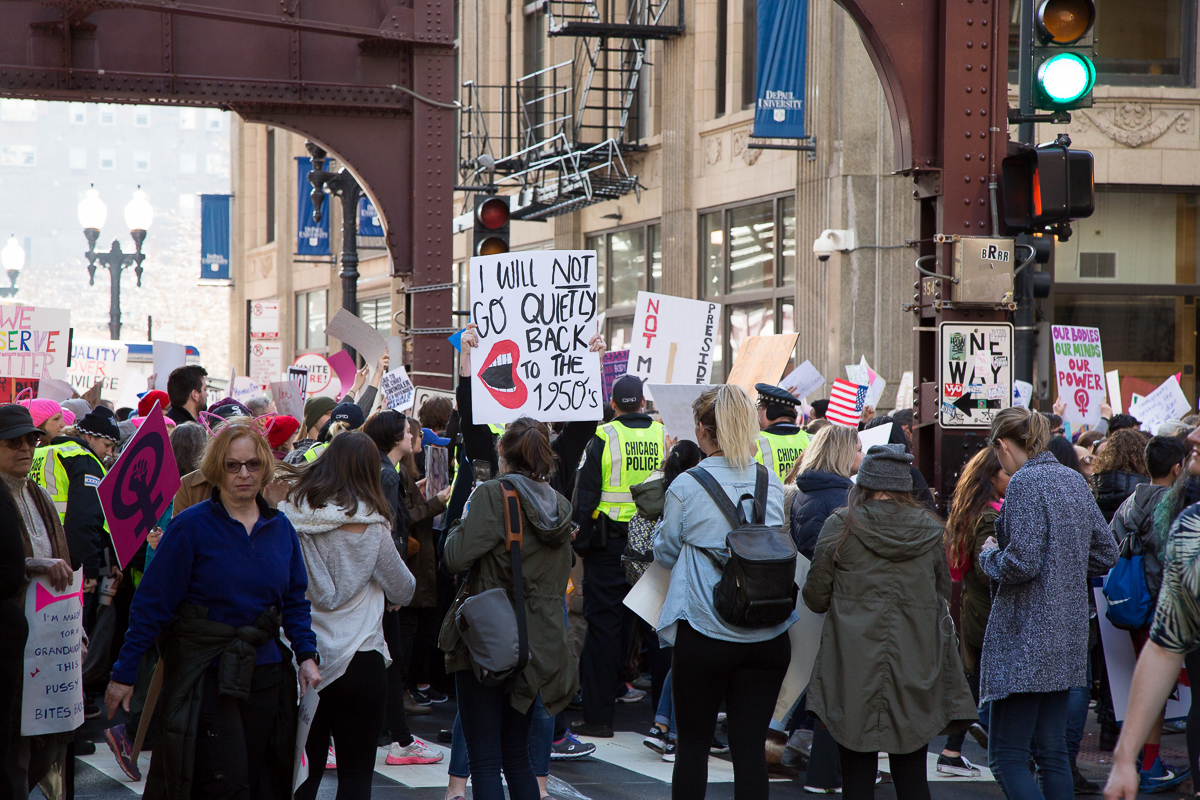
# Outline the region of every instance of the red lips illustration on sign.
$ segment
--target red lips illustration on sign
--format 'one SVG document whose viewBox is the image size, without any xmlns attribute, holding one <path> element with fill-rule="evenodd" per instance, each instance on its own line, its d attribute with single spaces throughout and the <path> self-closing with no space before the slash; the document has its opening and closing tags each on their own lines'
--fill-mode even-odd
<svg viewBox="0 0 1200 800">
<path fill-rule="evenodd" d="M 520 349 L 514 340 L 500 340 L 493 345 L 486 361 L 478 374 L 479 379 L 499 404 L 508 409 L 516 409 L 523 405 L 528 397 L 528 389 L 518 375 L 517 370 L 520 358 Z"/>
</svg>

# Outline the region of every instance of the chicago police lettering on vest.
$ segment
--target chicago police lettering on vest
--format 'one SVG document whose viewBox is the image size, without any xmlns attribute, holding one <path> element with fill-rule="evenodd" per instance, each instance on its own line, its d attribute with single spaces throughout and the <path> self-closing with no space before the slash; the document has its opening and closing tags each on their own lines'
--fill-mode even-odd
<svg viewBox="0 0 1200 800">
<path fill-rule="evenodd" d="M 713 356 L 716 348 L 721 316 L 721 304 L 640 291 L 637 297 L 627 373 L 639 376 L 644 384 L 706 384 L 710 383 Z M 647 391 L 646 399 L 654 399 Z"/>
<path fill-rule="evenodd" d="M 67 347 L 70 325 L 70 310 L 16 305 L 0 305 L 0 376 L 24 378 L 67 380 Z"/>
<path fill-rule="evenodd" d="M 1065 403 L 1064 420 L 1071 423 L 1093 425 L 1097 424 L 1100 418 L 1100 405 L 1105 399 L 1106 390 L 1100 334 L 1097 328 L 1055 325 L 1051 328 L 1055 359 L 1055 369 L 1058 395 Z"/>
<path fill-rule="evenodd" d="M 24 608 L 29 630 L 24 652 L 24 668 L 22 692 L 21 735 L 28 736 L 68 732 L 80 726 L 85 719 L 82 683 L 81 644 L 83 628 L 83 575 L 81 569 L 74 573 L 73 582 L 61 592 L 55 591 L 45 577 L 39 575 L 26 587 Z"/>
<path fill-rule="evenodd" d="M 625 441 L 624 446 L 624 455 L 625 461 L 623 468 L 628 470 L 651 471 L 658 468 L 660 461 L 660 448 L 656 443 L 641 441 Z"/>
<path fill-rule="evenodd" d="M 503 424 L 525 415 L 544 421 L 597 420 L 602 416 L 602 382 L 599 356 L 589 351 L 590 338 L 597 332 L 596 251 L 526 251 L 471 258 L 470 271 L 471 320 L 478 325 L 479 345 L 471 350 L 471 367 L 477 386 L 472 395 L 475 422 Z"/>
</svg>

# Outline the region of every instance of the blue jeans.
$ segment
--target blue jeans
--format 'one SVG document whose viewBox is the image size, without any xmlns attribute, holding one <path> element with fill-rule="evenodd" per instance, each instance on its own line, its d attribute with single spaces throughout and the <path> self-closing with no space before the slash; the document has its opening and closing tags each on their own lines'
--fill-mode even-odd
<svg viewBox="0 0 1200 800">
<path fill-rule="evenodd" d="M 676 737 L 676 727 L 672 696 L 672 674 L 669 670 L 664 681 L 662 692 L 655 716 L 655 723 L 668 726 L 668 739 L 673 742 Z"/>
<path fill-rule="evenodd" d="M 1067 754 L 1066 736 L 1069 690 L 1055 692 L 1014 694 L 991 702 L 988 752 L 989 766 L 1008 800 L 1071 800 L 1074 796 L 1073 782 Z M 1040 789 L 1027 764 L 1031 754 L 1031 742 L 1037 740 L 1036 762 L 1042 785 Z"/>
<path fill-rule="evenodd" d="M 531 765 L 528 745 L 533 709 L 522 715 L 513 708 L 503 687 L 486 687 L 478 681 L 471 669 L 454 672 L 462 730 L 467 747 L 473 793 L 475 800 L 504 800 L 505 796 L 501 775 L 502 770 L 512 800 L 539 800 L 540 792 Z"/>
<path fill-rule="evenodd" d="M 535 699 L 529 737 L 530 760 L 536 777 L 544 777 L 549 776 L 554 727 L 554 718 L 550 717 L 542 704 L 539 694 Z M 471 776 L 468 754 L 462 728 L 460 716 L 456 714 L 452 730 L 452 741 L 448 772 L 450 776 L 466 779 Z"/>
</svg>

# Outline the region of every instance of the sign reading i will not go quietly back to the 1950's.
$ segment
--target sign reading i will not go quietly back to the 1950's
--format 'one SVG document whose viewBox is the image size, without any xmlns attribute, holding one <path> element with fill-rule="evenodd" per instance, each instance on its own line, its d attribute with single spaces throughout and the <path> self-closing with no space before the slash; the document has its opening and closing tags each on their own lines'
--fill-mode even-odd
<svg viewBox="0 0 1200 800">
<path fill-rule="evenodd" d="M 472 395 L 474 422 L 504 424 L 525 415 L 543 421 L 597 420 L 602 417 L 603 398 L 599 355 L 589 350 L 590 339 L 597 333 L 596 251 L 527 251 L 472 258 L 470 268 L 471 320 L 478 325 L 479 345 L 471 350 L 471 370 L 476 382 Z"/>
</svg>

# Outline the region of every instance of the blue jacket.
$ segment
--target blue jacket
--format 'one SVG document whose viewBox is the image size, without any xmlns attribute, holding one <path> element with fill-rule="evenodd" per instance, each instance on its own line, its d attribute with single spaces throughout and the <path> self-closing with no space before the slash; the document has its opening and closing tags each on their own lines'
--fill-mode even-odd
<svg viewBox="0 0 1200 800">
<path fill-rule="evenodd" d="M 793 499 L 790 520 L 790 532 L 799 552 L 812 561 L 818 537 L 825 521 L 836 509 L 846 506 L 848 493 L 854 484 L 850 479 L 830 472 L 813 470 L 808 470 L 799 474 L 796 481 L 799 491 Z"/>
<path fill-rule="evenodd" d="M 282 613 L 283 627 L 294 653 L 316 652 L 316 639 L 311 627 L 310 604 L 306 596 L 307 574 L 297 535 L 289 519 L 259 499 L 260 518 L 248 537 L 243 525 L 230 517 L 214 491 L 210 500 L 197 504 L 172 519 L 149 566 L 136 591 L 130 611 L 128 633 L 111 677 L 116 683 L 134 684 L 140 659 L 169 624 L 181 602 L 208 608 L 208 620 L 234 626 L 253 625 L 261 610 L 275 605 Z M 274 639 L 257 648 L 256 665 L 281 662 L 280 648 Z"/>
</svg>

